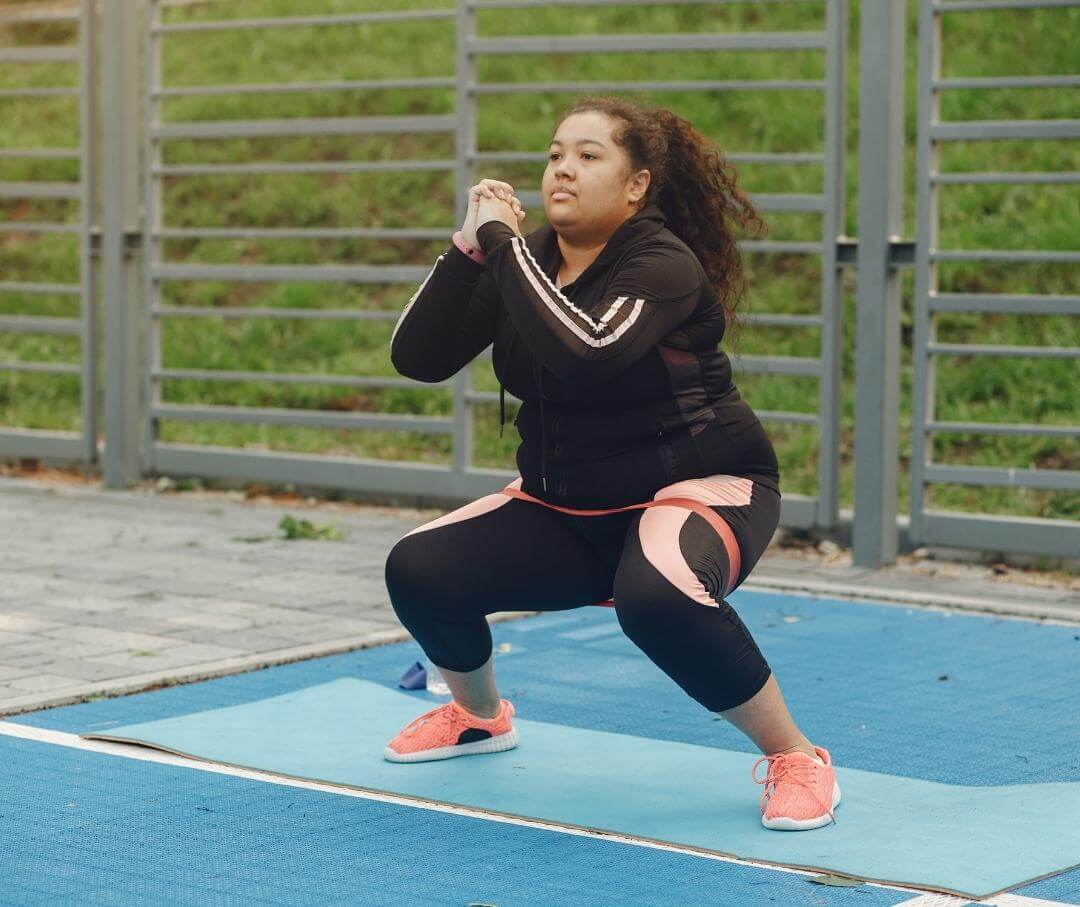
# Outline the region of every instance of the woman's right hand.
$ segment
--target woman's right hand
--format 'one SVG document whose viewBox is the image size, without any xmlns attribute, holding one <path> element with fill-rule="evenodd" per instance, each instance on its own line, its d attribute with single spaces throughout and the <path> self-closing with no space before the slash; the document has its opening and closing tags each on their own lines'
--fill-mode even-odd
<svg viewBox="0 0 1080 907">
<path fill-rule="evenodd" d="M 520 235 L 520 225 L 526 216 L 520 202 L 513 194 L 513 187 L 508 183 L 492 179 L 482 179 L 479 183 L 470 188 L 469 193 L 467 213 L 461 229 L 463 241 L 468 245 L 475 248 L 479 248 L 476 232 L 477 214 L 481 197 L 498 197 L 511 204 L 518 221 L 519 228 L 516 232 Z"/>
</svg>

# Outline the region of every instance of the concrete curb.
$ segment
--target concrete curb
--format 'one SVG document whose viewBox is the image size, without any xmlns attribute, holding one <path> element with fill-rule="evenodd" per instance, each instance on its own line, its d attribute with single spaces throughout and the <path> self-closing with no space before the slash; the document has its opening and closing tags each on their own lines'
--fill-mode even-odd
<svg viewBox="0 0 1080 907">
<path fill-rule="evenodd" d="M 809 579 L 795 580 L 756 574 L 738 588 L 766 592 L 786 591 L 823 597 L 862 600 L 866 602 L 914 606 L 950 611 L 964 611 L 1013 617 L 1067 625 L 1080 625 L 1080 606 L 1060 605 L 1045 602 L 1027 606 L 1021 601 L 979 598 L 954 594 L 937 594 L 923 591 L 909 592 L 886 587 L 864 586 Z"/>
<path fill-rule="evenodd" d="M 147 691 L 154 688 L 191 683 L 304 660 L 349 652 L 413 639 L 404 627 L 367 634 L 248 655 L 181 668 L 170 669 L 74 687 L 43 697 L 34 693 L 21 699 L 7 700 L 0 708 L 0 718 L 82 702 L 95 695 L 104 694 L 109 698 Z M 501 612 L 488 618 L 489 622 L 494 623 L 537 614 L 542 612 Z"/>
</svg>

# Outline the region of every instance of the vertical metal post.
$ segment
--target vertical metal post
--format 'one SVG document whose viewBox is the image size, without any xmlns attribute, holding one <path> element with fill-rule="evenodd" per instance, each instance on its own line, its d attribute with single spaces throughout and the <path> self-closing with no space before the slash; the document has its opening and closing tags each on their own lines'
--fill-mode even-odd
<svg viewBox="0 0 1080 907">
<path fill-rule="evenodd" d="M 891 265 L 890 242 L 902 233 L 902 203 L 904 136 L 904 85 L 906 2 L 862 4 L 860 26 L 859 170 L 855 388 L 855 495 L 852 534 L 854 564 L 873 567 L 895 562 L 898 547 L 897 512 L 898 429 L 899 415 L 900 285 L 899 270 Z"/>
<path fill-rule="evenodd" d="M 474 158 L 476 151 L 476 96 L 471 87 L 475 81 L 475 59 L 467 46 L 475 33 L 476 15 L 471 0 L 457 0 L 456 69 L 457 92 L 456 97 L 457 124 L 455 158 L 455 227 L 463 221 L 467 210 L 467 193 L 473 182 Z M 475 430 L 475 418 L 474 405 L 466 397 L 473 388 L 473 364 L 470 363 L 459 372 L 454 381 L 454 471 L 456 476 L 463 477 L 467 469 L 474 464 Z"/>
<path fill-rule="evenodd" d="M 105 442 L 104 477 L 106 487 L 115 488 L 133 484 L 140 475 L 139 446 L 145 403 L 141 390 L 142 307 L 140 303 L 139 263 L 126 239 L 138 229 L 139 157 L 139 93 L 140 89 L 138 7 L 129 0 L 104 0 L 102 26 L 102 201 L 102 285 L 105 331 L 104 350 L 105 388 Z"/>
<path fill-rule="evenodd" d="M 826 86 L 825 101 L 823 197 L 821 272 L 821 355 L 822 369 L 819 380 L 819 451 L 817 525 L 830 528 L 836 525 L 838 515 L 840 430 L 841 426 L 843 287 L 837 259 L 837 238 L 843 232 L 845 205 L 845 167 L 846 53 L 848 21 L 848 0 L 829 0 L 826 7 Z"/>
<path fill-rule="evenodd" d="M 157 420 L 151 416 L 152 408 L 161 401 L 162 395 L 157 373 L 162 365 L 161 321 L 155 314 L 160 302 L 161 284 L 152 277 L 153 268 L 162 260 L 162 249 L 158 234 L 163 223 L 161 180 L 155 171 L 162 163 L 161 140 L 150 137 L 151 130 L 159 120 L 160 108 L 158 93 L 162 85 L 161 40 L 155 28 L 160 22 L 161 14 L 158 0 L 144 0 L 144 27 L 143 109 L 145 160 L 143 179 L 144 202 L 143 235 L 144 264 L 143 273 L 143 308 L 147 337 L 140 362 L 146 407 L 142 415 L 143 446 L 142 467 L 146 473 L 155 471 L 154 453 L 158 430 Z"/>
<path fill-rule="evenodd" d="M 98 457 L 98 321 L 96 309 L 96 264 L 92 253 L 91 234 L 97 211 L 95 184 L 96 165 L 95 140 L 98 134 L 96 127 L 96 21 L 94 0 L 81 0 L 79 11 L 79 140 L 80 228 L 79 247 L 81 298 L 81 402 L 83 455 L 87 462 L 96 462 Z"/>
<path fill-rule="evenodd" d="M 940 96 L 932 86 L 940 76 L 941 22 L 930 0 L 919 0 L 918 93 L 916 191 L 916 234 L 913 313 L 911 456 L 910 469 L 910 514 L 909 535 L 914 544 L 924 539 L 925 487 L 925 470 L 934 457 L 924 426 L 934 418 L 935 359 L 927 352 L 927 345 L 935 339 L 936 328 L 929 306 L 931 295 L 937 291 L 937 264 L 930 261 L 930 254 L 938 245 L 938 186 L 930 181 L 930 174 L 939 170 L 939 148 L 930 138 L 930 128 L 940 120 Z"/>
</svg>

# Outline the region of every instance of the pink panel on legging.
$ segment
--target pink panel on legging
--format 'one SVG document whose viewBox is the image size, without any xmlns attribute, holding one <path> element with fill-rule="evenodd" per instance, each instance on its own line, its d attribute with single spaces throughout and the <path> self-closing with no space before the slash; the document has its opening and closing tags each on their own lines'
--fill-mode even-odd
<svg viewBox="0 0 1080 907">
<path fill-rule="evenodd" d="M 719 603 L 714 599 L 686 561 L 679 547 L 679 533 L 690 512 L 672 508 L 650 508 L 641 518 L 638 531 L 644 555 L 655 568 L 690 599 L 706 606 L 719 607 Z M 694 499 L 711 506 L 745 506 L 750 504 L 753 481 L 744 477 L 716 475 L 704 478 L 681 481 L 665 487 L 655 494 L 653 501 L 675 496 Z M 724 595 L 728 594 L 737 581 L 741 563 L 741 555 L 732 533 L 720 534 L 728 557 L 729 568 Z"/>
<path fill-rule="evenodd" d="M 402 538 L 408 537 L 409 535 L 482 516 L 509 503 L 512 499 L 500 493 L 492 493 L 469 503 L 418 527 L 406 533 Z"/>
</svg>

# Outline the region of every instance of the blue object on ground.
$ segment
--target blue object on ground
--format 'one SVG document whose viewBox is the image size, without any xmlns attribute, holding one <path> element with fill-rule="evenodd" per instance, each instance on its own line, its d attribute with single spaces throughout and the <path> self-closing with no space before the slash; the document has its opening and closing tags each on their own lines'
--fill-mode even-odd
<svg viewBox="0 0 1080 907">
<path fill-rule="evenodd" d="M 968 897 L 984 897 L 1074 865 L 1080 848 L 1075 816 L 1080 814 L 1080 782 L 995 786 L 954 785 L 837 766 L 837 777 L 845 800 L 836 809 L 837 824 L 799 833 L 767 830 L 760 823 L 758 795 L 749 775 L 758 756 L 714 747 L 546 723 L 515 717 L 522 744 L 513 751 L 427 763 L 397 764 L 383 760 L 383 745 L 417 714 L 415 698 L 359 678 L 343 678 L 254 702 L 116 728 L 86 738 L 136 742 L 207 760 L 370 790 L 389 792 L 585 828 L 605 830 L 779 865 L 838 872 L 869 880 L 914 885 Z"/>
<path fill-rule="evenodd" d="M 425 668 L 421 663 L 417 661 L 402 675 L 398 682 L 398 688 L 410 690 L 426 689 L 426 681 L 427 673 Z"/>
</svg>

